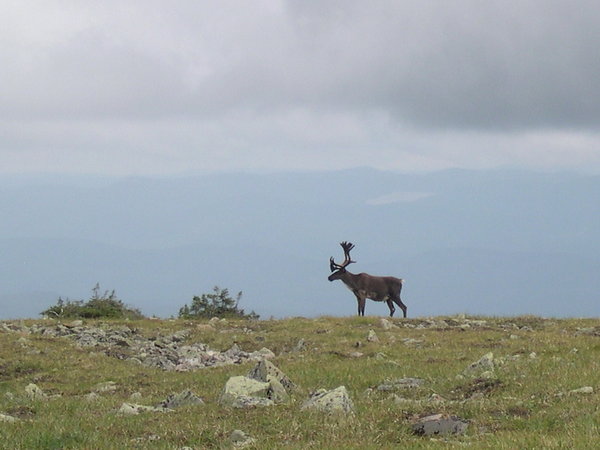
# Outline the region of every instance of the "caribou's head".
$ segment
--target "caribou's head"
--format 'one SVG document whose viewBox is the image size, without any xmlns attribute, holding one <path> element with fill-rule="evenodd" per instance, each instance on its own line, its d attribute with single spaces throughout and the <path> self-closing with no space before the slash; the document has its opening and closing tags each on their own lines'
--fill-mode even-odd
<svg viewBox="0 0 600 450">
<path fill-rule="evenodd" d="M 344 251 L 344 262 L 341 264 L 336 264 L 333 257 L 330 258 L 330 270 L 333 272 L 328 278 L 329 281 L 333 281 L 341 278 L 346 272 L 346 267 L 350 264 L 356 262 L 350 259 L 350 251 L 354 248 L 354 244 L 345 241 L 340 244 Z"/>
</svg>

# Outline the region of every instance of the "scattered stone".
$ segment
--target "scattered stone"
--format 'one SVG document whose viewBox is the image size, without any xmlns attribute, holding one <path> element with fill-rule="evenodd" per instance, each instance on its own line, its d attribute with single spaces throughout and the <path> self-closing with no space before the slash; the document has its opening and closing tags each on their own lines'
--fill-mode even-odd
<svg viewBox="0 0 600 450">
<path fill-rule="evenodd" d="M 575 333 L 576 336 L 581 335 L 596 336 L 600 336 L 600 326 L 596 326 L 598 327 L 577 328 L 576 332 Z"/>
<path fill-rule="evenodd" d="M 424 383 L 424 379 L 414 378 L 398 378 L 384 383 L 378 386 L 376 390 L 383 391 L 393 391 L 401 389 L 411 389 L 418 388 Z"/>
<path fill-rule="evenodd" d="M 144 412 L 167 412 L 168 409 L 137 404 L 129 403 L 123 403 L 117 412 L 117 414 L 124 415 L 137 415 Z"/>
<path fill-rule="evenodd" d="M 306 345 L 305 340 L 301 338 L 297 343 L 295 347 L 291 350 L 294 352 L 302 352 L 306 350 Z"/>
<path fill-rule="evenodd" d="M 324 389 L 320 389 L 312 394 L 309 399 L 304 402 L 301 409 L 313 409 L 328 413 L 341 413 L 348 414 L 353 412 L 354 408 L 353 403 L 349 396 L 345 386 L 339 386 L 338 388 L 328 391 Z"/>
<path fill-rule="evenodd" d="M 93 392 L 86 394 L 84 397 L 85 400 L 89 402 L 94 402 L 99 400 L 100 398 L 100 397 L 96 392 Z"/>
<path fill-rule="evenodd" d="M 428 436 L 455 434 L 464 434 L 468 426 L 468 422 L 463 419 L 453 416 L 449 416 L 441 414 L 435 414 L 420 419 L 412 425 L 412 430 L 414 434 Z"/>
<path fill-rule="evenodd" d="M 374 330 L 370 329 L 367 336 L 367 341 L 376 343 L 379 342 L 379 339 Z"/>
<path fill-rule="evenodd" d="M 495 366 L 494 365 L 494 357 L 492 351 L 483 356 L 477 361 L 469 365 L 463 372 L 464 375 L 477 377 L 481 375 L 486 372 L 490 372 L 493 374 Z"/>
<path fill-rule="evenodd" d="M 255 397 L 240 395 L 235 398 L 230 404 L 231 407 L 241 409 L 246 409 L 259 407 L 259 408 L 271 406 L 275 405 L 274 401 L 268 398 L 259 397 Z"/>
<path fill-rule="evenodd" d="M 405 344 L 403 345 L 419 347 L 423 344 L 424 341 L 419 339 L 409 338 L 403 338 L 402 341 Z"/>
<path fill-rule="evenodd" d="M 117 383 L 113 381 L 109 381 L 105 382 L 102 382 L 95 385 L 92 389 L 93 392 L 100 393 L 114 393 L 117 389 Z"/>
<path fill-rule="evenodd" d="M 26 394 L 33 400 L 40 400 L 47 399 L 47 395 L 35 384 L 31 383 L 31 384 L 27 385 L 25 389 Z"/>
<path fill-rule="evenodd" d="M 247 377 L 261 382 L 265 382 L 271 384 L 267 393 L 267 397 L 277 402 L 282 402 L 287 401 L 289 395 L 296 387 L 294 383 L 277 367 L 271 362 L 263 358 L 248 374 Z"/>
<path fill-rule="evenodd" d="M 271 385 L 267 382 L 263 382 L 243 376 L 236 376 L 230 378 L 225 385 L 219 401 L 222 405 L 229 406 L 233 406 L 237 399 L 241 397 L 260 398 L 266 399 Z M 259 406 L 254 404 L 251 406 Z"/>
<path fill-rule="evenodd" d="M 184 406 L 197 405 L 204 404 L 204 401 L 199 397 L 189 390 L 185 390 L 178 394 L 171 394 L 162 402 L 157 406 L 162 408 L 173 409 Z"/>
<path fill-rule="evenodd" d="M 229 435 L 229 440 L 235 448 L 240 448 L 245 446 L 254 444 L 257 441 L 244 432 L 240 430 L 235 430 Z"/>
<path fill-rule="evenodd" d="M 68 328 L 74 328 L 83 326 L 83 321 L 81 320 L 75 320 L 67 324 L 64 325 Z"/>
<path fill-rule="evenodd" d="M 580 388 L 569 391 L 572 394 L 593 394 L 594 390 L 593 387 L 589 386 L 585 386 Z"/>
<path fill-rule="evenodd" d="M 6 331 L 44 335 L 48 337 L 65 337 L 71 339 L 80 347 L 97 347 L 103 353 L 109 356 L 147 366 L 154 367 L 169 371 L 188 371 L 203 368 L 245 363 L 247 361 L 275 358 L 274 354 L 270 349 L 264 348 L 256 352 L 249 353 L 242 350 L 236 345 L 224 352 L 212 350 L 206 344 L 198 343 L 187 345 L 182 345 L 192 332 L 188 330 L 177 331 L 171 335 L 147 338 L 138 331 L 127 326 L 115 326 L 108 328 L 89 326 L 72 322 L 66 326 L 52 321 L 52 324 L 35 324 L 31 326 L 20 325 L 11 323 L 2 325 Z M 212 323 L 222 325 L 228 323 L 216 318 L 207 324 L 214 330 Z"/>
<path fill-rule="evenodd" d="M 7 415 L 0 413 L 0 422 L 11 423 L 17 422 L 19 419 L 15 417 L 8 415 Z"/>
<path fill-rule="evenodd" d="M 139 392 L 133 392 L 129 397 L 130 400 L 138 400 L 142 399 L 142 394 Z"/>
<path fill-rule="evenodd" d="M 259 350 L 251 353 L 250 352 L 249 359 L 254 360 L 268 359 L 272 359 L 276 357 L 276 355 L 269 349 L 264 347 Z"/>
<path fill-rule="evenodd" d="M 379 321 L 379 326 L 383 329 L 387 331 L 395 327 L 390 321 L 384 318 L 380 318 Z"/>
</svg>

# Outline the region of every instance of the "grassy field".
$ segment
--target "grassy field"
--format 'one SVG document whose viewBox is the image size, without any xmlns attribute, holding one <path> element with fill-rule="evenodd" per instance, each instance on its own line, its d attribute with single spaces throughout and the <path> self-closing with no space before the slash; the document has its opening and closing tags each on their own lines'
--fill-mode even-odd
<svg viewBox="0 0 600 450">
<path fill-rule="evenodd" d="M 394 328 L 386 330 L 378 317 L 323 318 L 255 321 L 227 321 L 212 329 L 202 322 L 176 320 L 121 322 L 86 322 L 86 325 L 108 327 L 124 325 L 137 328 L 146 336 L 164 335 L 183 329 L 192 329 L 186 343 L 202 342 L 217 350 L 227 350 L 234 342 L 247 352 L 267 347 L 277 355 L 272 361 L 299 387 L 288 403 L 247 410 L 225 408 L 218 403 L 219 394 L 230 376 L 245 375 L 255 363 L 203 369 L 187 372 L 164 371 L 108 356 L 101 349 L 75 346 L 71 340 L 0 329 L 0 413 L 20 419 L 14 423 L 0 422 L 0 448 L 13 449 L 106 448 L 230 448 L 228 437 L 233 429 L 241 429 L 257 440 L 250 448 L 479 448 L 519 449 L 540 448 L 591 448 L 600 439 L 600 319 L 543 319 L 535 317 L 439 317 L 428 319 L 393 319 Z M 353 416 L 330 416 L 299 408 L 312 390 L 329 389 L 345 385 L 356 407 Z M 135 416 L 122 416 L 115 412 L 134 392 L 142 395 L 134 403 L 153 405 L 186 388 L 203 398 L 206 404 L 181 408 L 165 413 L 148 412 Z M 465 434 L 431 438 L 412 434 L 411 423 L 417 418 L 437 412 L 464 418 L 470 423 Z M 462 374 L 470 364 L 493 351 L 495 366 L 493 378 L 484 379 Z M 424 382 L 419 388 L 384 391 L 376 388 L 386 381 L 404 377 L 422 378 Z M 115 381 L 117 389 L 91 402 L 85 398 L 96 383 Z M 29 383 L 36 383 L 50 398 L 32 400 L 24 391 Z M 374 330 L 380 342 L 367 342 L 368 330 Z M 300 339 L 305 341 L 304 351 L 293 351 Z M 585 393 L 571 392 L 582 387 L 593 387 Z"/>
</svg>

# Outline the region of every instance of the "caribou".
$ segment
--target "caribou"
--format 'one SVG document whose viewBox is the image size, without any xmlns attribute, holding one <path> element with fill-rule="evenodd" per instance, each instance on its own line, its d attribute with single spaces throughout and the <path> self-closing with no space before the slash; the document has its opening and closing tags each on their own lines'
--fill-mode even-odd
<svg viewBox="0 0 600 450">
<path fill-rule="evenodd" d="M 354 244 L 345 241 L 340 243 L 344 253 L 344 261 L 340 264 L 335 263 L 334 258 L 330 257 L 330 268 L 332 273 L 328 278 L 329 281 L 340 280 L 353 292 L 356 297 L 358 304 L 358 316 L 364 316 L 365 304 L 367 298 L 379 302 L 385 301 L 390 311 L 390 317 L 392 317 L 395 311 L 394 303 L 402 309 L 405 319 L 407 316 L 407 308 L 400 298 L 400 294 L 403 283 L 403 279 L 389 276 L 382 277 L 378 276 L 374 276 L 364 273 L 354 274 L 346 270 L 347 265 L 357 262 L 350 259 L 350 251 L 354 248 Z"/>
</svg>

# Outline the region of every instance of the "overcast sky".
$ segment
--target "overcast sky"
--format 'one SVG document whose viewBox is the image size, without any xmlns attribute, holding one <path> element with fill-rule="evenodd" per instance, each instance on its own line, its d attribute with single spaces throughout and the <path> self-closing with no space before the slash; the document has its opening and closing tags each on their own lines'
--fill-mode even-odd
<svg viewBox="0 0 600 450">
<path fill-rule="evenodd" d="M 0 4 L 0 173 L 38 172 L 161 175 L 227 170 L 337 169 L 362 166 L 405 171 L 425 171 L 456 167 L 468 168 L 513 167 L 547 170 L 567 169 L 600 172 L 600 2 L 571 0 L 428 1 L 342 0 L 254 1 L 68 0 L 3 0 Z"/>
</svg>

